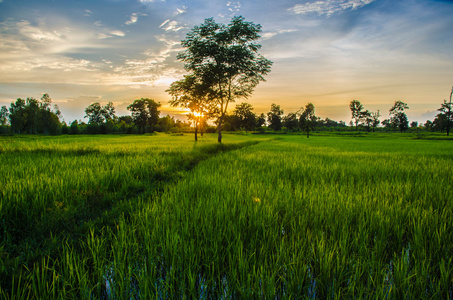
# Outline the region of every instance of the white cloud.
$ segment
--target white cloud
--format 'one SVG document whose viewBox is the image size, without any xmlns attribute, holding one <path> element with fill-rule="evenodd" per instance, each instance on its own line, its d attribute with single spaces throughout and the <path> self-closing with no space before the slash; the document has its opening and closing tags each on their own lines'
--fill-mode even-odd
<svg viewBox="0 0 453 300">
<path fill-rule="evenodd" d="M 187 11 L 187 7 L 183 6 L 182 9 L 180 9 L 178 8 L 174 14 L 174 16 L 185 13 Z"/>
<path fill-rule="evenodd" d="M 125 35 L 125 33 L 119 30 L 112 30 L 114 31 L 110 31 L 109 33 L 114 36 L 124 37 Z"/>
<path fill-rule="evenodd" d="M 98 39 L 104 39 L 111 38 L 116 36 L 117 37 L 124 37 L 125 35 L 125 33 L 119 30 L 113 30 L 106 33 L 99 33 L 97 36 Z"/>
<path fill-rule="evenodd" d="M 85 14 L 83 15 L 88 17 L 92 15 L 93 13 L 91 10 L 87 9 L 85 9 Z"/>
<path fill-rule="evenodd" d="M 167 24 L 169 21 L 170 23 L 170 19 L 165 20 L 159 27 L 160 28 L 161 28 Z"/>
<path fill-rule="evenodd" d="M 125 25 L 130 25 L 136 23 L 138 21 L 138 17 L 141 16 L 147 16 L 147 14 L 137 13 L 132 13 L 132 15 L 131 15 L 129 20 L 125 22 Z"/>
<path fill-rule="evenodd" d="M 184 26 L 179 26 L 179 24 L 177 21 L 173 21 L 167 20 L 165 21 L 158 27 L 163 29 L 166 31 L 171 31 L 176 32 L 182 29 L 184 29 Z"/>
<path fill-rule="evenodd" d="M 60 33 L 57 31 L 46 31 L 40 28 L 33 26 L 30 25 L 30 22 L 23 20 L 16 24 L 20 34 L 32 40 L 46 43 L 47 42 L 58 41 L 62 41 L 62 40 L 64 36 Z"/>
<path fill-rule="evenodd" d="M 239 12 L 239 11 L 241 7 L 241 5 L 239 1 L 228 1 L 227 4 L 228 10 L 232 12 L 233 14 Z"/>
<path fill-rule="evenodd" d="M 262 39 L 265 40 L 269 39 L 279 34 L 288 33 L 298 31 L 295 29 L 283 29 L 273 32 L 267 32 L 262 35 Z"/>
<path fill-rule="evenodd" d="M 298 4 L 291 8 L 289 10 L 296 14 L 300 14 L 317 13 L 320 15 L 324 15 L 331 16 L 332 14 L 346 10 L 354 10 L 364 6 L 371 3 L 376 0 L 319 0 L 321 1 L 310 2 L 303 4 Z"/>
</svg>

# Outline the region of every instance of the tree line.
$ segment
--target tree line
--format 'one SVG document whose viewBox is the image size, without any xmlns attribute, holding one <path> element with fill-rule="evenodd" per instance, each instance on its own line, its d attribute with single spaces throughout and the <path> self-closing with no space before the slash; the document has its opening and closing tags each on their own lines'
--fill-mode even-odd
<svg viewBox="0 0 453 300">
<path fill-rule="evenodd" d="M 229 24 L 216 23 L 213 18 L 206 19 L 202 24 L 193 28 L 181 43 L 185 50 L 176 56 L 183 64 L 188 73 L 183 79 L 173 82 L 167 91 L 172 98 L 168 104 L 189 110 L 188 119 L 193 125 L 196 141 L 198 132 L 217 130 L 219 143 L 222 139 L 222 130 L 267 131 L 303 131 L 309 137 L 311 131 L 324 129 L 347 130 L 354 125 L 356 130 L 374 131 L 380 129 L 405 131 L 411 128 L 423 129 L 433 131 L 446 131 L 448 136 L 452 125 L 452 92 L 450 102 L 444 101 L 434 121 L 428 121 L 421 126 L 416 122 L 409 123 L 406 112 L 409 106 L 401 101 L 396 101 L 389 111 L 390 118 L 380 121 L 380 111 L 375 112 L 367 111 L 358 99 L 350 101 L 351 118 L 350 127 L 341 121 L 337 122 L 327 118 L 323 120 L 315 115 L 315 105 L 308 103 L 298 111 L 285 115 L 280 106 L 274 103 L 267 114 L 256 115 L 248 102 L 237 104 L 232 114 L 228 113 L 229 105 L 240 99 L 247 99 L 256 87 L 270 71 L 272 63 L 258 52 L 261 46 L 255 42 L 260 38 L 261 25 L 246 21 L 242 16 L 232 18 Z M 97 102 L 90 104 L 85 110 L 88 123 L 74 121 L 68 126 L 62 120 L 61 113 L 56 105 L 51 110 L 51 100 L 48 94 L 44 94 L 40 101 L 33 98 L 19 99 L 10 106 L 9 110 L 4 106 L 0 109 L 1 132 L 38 134 L 79 133 L 142 133 L 158 131 L 187 130 L 190 125 L 168 116 L 160 117 L 160 103 L 148 98 L 137 99 L 127 107 L 132 115 L 116 117 L 113 103 L 102 106 Z M 215 127 L 208 125 L 208 120 L 213 120 Z"/>
<path fill-rule="evenodd" d="M 197 139 L 197 132 L 207 132 L 212 133 L 218 131 L 218 120 L 208 114 L 196 114 L 192 111 L 187 114 L 188 122 L 178 120 L 168 115 L 160 116 L 160 103 L 148 98 L 135 99 L 127 108 L 132 114 L 117 117 L 115 108 L 112 102 L 102 105 L 98 102 L 91 103 L 85 110 L 86 123 L 81 120 L 75 120 L 68 124 L 63 121 L 63 117 L 57 105 L 52 105 L 52 100 L 48 94 L 44 94 L 40 100 L 31 97 L 26 99 L 19 98 L 8 107 L 2 106 L 0 110 L 0 133 L 7 134 L 101 134 L 120 133 L 139 134 L 156 132 L 194 132 Z M 250 103 L 244 102 L 237 104 L 231 113 L 224 113 L 221 129 L 225 131 L 240 131 L 261 133 L 270 132 L 302 132 L 308 136 L 313 131 L 347 131 L 352 130 L 361 131 L 398 131 L 403 132 L 408 130 L 446 132 L 448 136 L 452 125 L 452 105 L 446 100 L 440 105 L 439 112 L 433 121 L 428 120 L 423 124 L 419 124 L 415 121 L 409 123 L 405 110 L 409 109 L 408 104 L 397 100 L 389 110 L 389 118 L 381 121 L 380 111 L 370 112 L 357 100 L 352 100 L 349 105 L 351 113 L 351 120 L 349 125 L 342 121 L 338 122 L 329 118 L 323 119 L 315 115 L 315 107 L 312 103 L 308 103 L 297 111 L 285 114 L 281 106 L 273 103 L 267 113 L 256 114 L 253 107 Z M 208 121 L 215 119 L 213 123 Z"/>
</svg>

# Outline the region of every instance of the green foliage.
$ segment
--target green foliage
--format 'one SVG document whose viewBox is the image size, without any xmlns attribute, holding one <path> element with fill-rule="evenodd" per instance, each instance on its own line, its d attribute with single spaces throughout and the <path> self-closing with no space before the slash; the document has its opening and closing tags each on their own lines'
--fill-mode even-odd
<svg viewBox="0 0 453 300">
<path fill-rule="evenodd" d="M 401 101 L 395 101 L 394 105 L 392 107 L 389 111 L 390 117 L 390 122 L 394 128 L 397 128 L 402 132 L 408 129 L 409 127 L 409 122 L 407 116 L 404 111 L 405 109 L 409 109 L 408 105 L 405 103 Z"/>
<path fill-rule="evenodd" d="M 256 116 L 253 112 L 253 108 L 251 104 L 244 102 L 243 103 L 236 105 L 235 110 L 234 108 L 233 115 L 237 117 L 238 123 L 238 127 L 244 129 L 245 131 L 249 131 L 254 130 L 256 122 Z"/>
<path fill-rule="evenodd" d="M 126 108 L 131 111 L 132 117 L 133 122 L 137 125 L 140 133 L 145 133 L 146 128 L 149 132 L 153 132 L 155 127 L 159 120 L 159 116 L 160 112 L 158 109 L 161 105 L 160 103 L 156 102 L 152 99 L 144 98 L 139 99 L 136 100 Z"/>
<path fill-rule="evenodd" d="M 60 133 L 62 125 L 60 121 L 61 113 L 55 104 L 54 111 L 51 111 L 51 99 L 48 94 L 44 94 L 40 101 L 33 98 L 28 98 L 25 100 L 18 98 L 16 102 L 11 103 L 8 116 L 10 121 L 12 132 L 19 134 L 25 133 L 32 134 L 42 133 L 55 135 Z"/>
<path fill-rule="evenodd" d="M 209 95 L 209 99 L 217 108 L 216 112 L 218 116 L 218 143 L 222 138 L 221 131 L 224 117 L 227 113 L 229 103 L 239 98 L 246 98 L 251 95 L 255 87 L 260 81 L 264 81 L 264 75 L 270 72 L 271 62 L 258 53 L 261 45 L 254 43 L 260 38 L 261 26 L 250 22 L 246 22 L 244 18 L 240 16 L 233 18 L 228 25 L 216 23 L 213 18 L 206 19 L 204 23 L 193 28 L 182 42 L 182 46 L 187 49 L 178 55 L 178 59 L 184 63 L 185 68 L 203 87 L 203 95 Z"/>
<path fill-rule="evenodd" d="M 349 106 L 351 111 L 352 117 L 354 120 L 356 128 L 356 130 L 358 130 L 358 126 L 362 112 L 363 108 L 363 105 L 357 100 L 352 100 Z"/>
<path fill-rule="evenodd" d="M 308 103 L 305 107 L 306 108 L 301 108 L 300 121 L 300 127 L 306 130 L 307 138 L 309 137 L 310 130 L 314 130 L 314 128 L 316 124 L 317 118 L 315 115 L 315 108 L 313 104 L 312 103 Z"/>
<path fill-rule="evenodd" d="M 274 103 L 272 103 L 270 112 L 267 113 L 267 120 L 269 124 L 269 128 L 273 129 L 275 131 L 280 131 L 282 127 L 282 116 L 285 112 L 279 107 L 281 106 Z"/>
</svg>

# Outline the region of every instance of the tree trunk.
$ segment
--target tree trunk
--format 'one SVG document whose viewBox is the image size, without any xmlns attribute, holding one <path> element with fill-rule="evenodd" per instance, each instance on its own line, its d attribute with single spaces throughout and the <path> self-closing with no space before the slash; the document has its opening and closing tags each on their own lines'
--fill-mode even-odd
<svg viewBox="0 0 453 300">
<path fill-rule="evenodd" d="M 197 134 L 198 132 L 198 126 L 196 123 L 195 128 L 195 142 L 199 141 L 198 140 Z"/>
<path fill-rule="evenodd" d="M 223 115 L 219 118 L 218 127 L 218 142 L 221 143 L 222 139 L 221 126 L 222 128 L 223 119 Z"/>
</svg>

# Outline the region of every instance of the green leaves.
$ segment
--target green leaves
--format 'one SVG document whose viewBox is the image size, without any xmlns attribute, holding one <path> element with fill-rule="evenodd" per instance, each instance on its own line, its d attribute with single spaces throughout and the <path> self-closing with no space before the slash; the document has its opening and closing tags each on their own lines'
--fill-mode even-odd
<svg viewBox="0 0 453 300">
<path fill-rule="evenodd" d="M 184 68 L 193 76 L 203 89 L 201 94 L 210 96 L 201 101 L 213 103 L 217 108 L 218 113 L 219 143 L 221 139 L 221 128 L 224 117 L 227 111 L 229 102 L 233 102 L 239 98 L 246 98 L 252 94 L 254 88 L 260 81 L 264 81 L 264 77 L 270 70 L 272 63 L 257 52 L 262 46 L 254 42 L 260 38 L 261 25 L 246 21 L 241 15 L 233 18 L 228 25 L 216 23 L 213 18 L 206 19 L 204 23 L 199 26 L 195 26 L 187 35 L 186 39 L 181 42 L 182 46 L 188 49 L 181 53 L 176 58 L 185 63 Z"/>
</svg>

